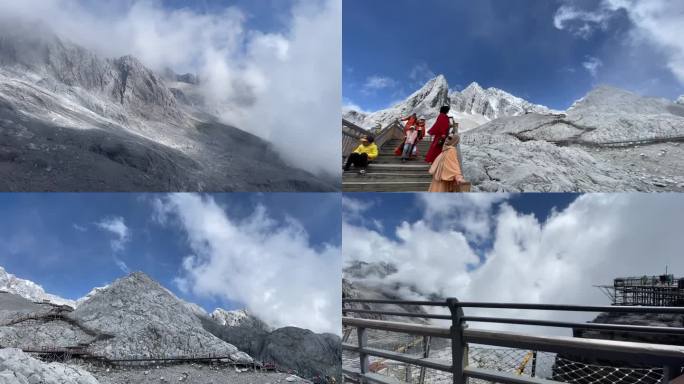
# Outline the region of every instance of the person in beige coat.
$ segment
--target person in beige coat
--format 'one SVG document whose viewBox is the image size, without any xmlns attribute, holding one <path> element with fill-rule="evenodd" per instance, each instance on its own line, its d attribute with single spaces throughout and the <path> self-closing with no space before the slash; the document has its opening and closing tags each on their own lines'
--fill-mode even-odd
<svg viewBox="0 0 684 384">
<path fill-rule="evenodd" d="M 456 146 L 460 140 L 460 136 L 455 134 L 446 138 L 442 151 L 432 164 L 429 171 L 432 176 L 432 181 L 430 186 L 428 192 L 459 192 L 458 185 L 465 182 L 462 173 L 461 166 L 459 162 Z"/>
</svg>

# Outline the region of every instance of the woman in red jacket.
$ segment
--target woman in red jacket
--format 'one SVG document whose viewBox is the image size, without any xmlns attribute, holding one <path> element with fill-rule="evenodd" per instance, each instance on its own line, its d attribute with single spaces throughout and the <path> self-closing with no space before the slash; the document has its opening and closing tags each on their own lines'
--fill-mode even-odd
<svg viewBox="0 0 684 384">
<path fill-rule="evenodd" d="M 450 109 L 450 106 L 444 106 L 440 108 L 440 113 L 435 122 L 428 132 L 433 137 L 432 142 L 425 157 L 425 162 L 432 163 L 442 151 L 442 147 L 450 129 L 450 121 L 447 115 Z"/>
</svg>

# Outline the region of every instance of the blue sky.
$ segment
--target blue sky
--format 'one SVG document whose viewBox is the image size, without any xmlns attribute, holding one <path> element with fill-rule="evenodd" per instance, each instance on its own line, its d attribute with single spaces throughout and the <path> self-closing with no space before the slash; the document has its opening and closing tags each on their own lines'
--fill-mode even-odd
<svg viewBox="0 0 684 384">
<path fill-rule="evenodd" d="M 72 299 L 81 297 L 95 287 L 104 285 L 126 274 L 114 260 L 122 260 L 131 271 L 143 271 L 183 298 L 199 304 L 210 311 L 217 307 L 229 309 L 243 307 L 243 303 L 230 301 L 228 292 L 225 297 L 197 295 L 191 292 L 183 293 L 173 281 L 181 273 L 181 263 L 184 257 L 197 252 L 188 241 L 188 228 L 171 221 L 161 224 L 155 217 L 154 199 L 164 199 L 166 195 L 144 194 L 50 194 L 0 194 L 0 263 L 8 272 L 40 284 L 47 292 Z M 330 245 L 339 247 L 341 241 L 340 198 L 335 194 L 252 194 L 233 193 L 211 195 L 229 219 L 240 228 L 242 221 L 253 214 L 256 206 L 261 204 L 274 223 L 274 228 L 284 227 L 293 219 L 298 222 L 308 238 L 308 247 L 315 250 Z M 121 250 L 115 250 L 112 245 L 117 236 L 103 229 L 96 224 L 115 217 L 122 217 L 129 232 L 129 240 L 125 241 Z"/>
<path fill-rule="evenodd" d="M 405 221 L 414 222 L 423 219 L 426 214 L 426 208 L 422 201 L 420 193 L 399 193 L 393 194 L 363 193 L 345 194 L 345 196 L 360 201 L 367 202 L 370 206 L 366 216 L 374 218 L 382 222 L 383 226 L 379 233 L 391 238 L 396 238 L 395 228 Z M 492 204 L 490 215 L 496 215 L 501 204 L 505 203 L 511 206 L 518 212 L 522 214 L 532 214 L 541 221 L 545 221 L 553 211 L 561 211 L 580 196 L 579 194 L 567 193 L 526 193 L 522 194 L 513 194 Z M 351 221 L 371 229 L 378 229 L 372 222 L 356 220 Z"/>
<path fill-rule="evenodd" d="M 157 2 L 166 9 L 171 10 L 187 9 L 199 14 L 212 14 L 219 13 L 229 7 L 237 7 L 247 15 L 247 26 L 253 29 L 257 29 L 263 32 L 279 32 L 285 29 L 290 18 L 290 9 L 296 0 L 261 0 L 257 1 L 247 0 L 166 0 Z M 126 13 L 132 4 L 139 3 L 139 0 L 81 0 L 80 3 L 95 14 L 110 18 L 113 14 L 121 14 Z"/>
<path fill-rule="evenodd" d="M 523 0 L 501 1 L 434 0 L 348 1 L 343 2 L 343 95 L 345 103 L 356 105 L 368 111 L 384 108 L 412 93 L 434 74 L 445 74 L 452 89 L 461 89 L 474 80 L 484 87 L 497 87 L 533 102 L 564 110 L 598 84 L 609 84 L 643 94 L 673 99 L 684 93 L 684 79 L 677 79 L 668 66 L 668 51 L 656 41 L 634 38 L 643 31 L 630 16 L 630 10 L 620 9 L 610 13 L 597 8 L 598 1 L 572 0 Z M 575 19 L 565 19 L 561 29 L 553 23 L 562 5 L 603 17 L 600 22 L 593 23 Z"/>
</svg>

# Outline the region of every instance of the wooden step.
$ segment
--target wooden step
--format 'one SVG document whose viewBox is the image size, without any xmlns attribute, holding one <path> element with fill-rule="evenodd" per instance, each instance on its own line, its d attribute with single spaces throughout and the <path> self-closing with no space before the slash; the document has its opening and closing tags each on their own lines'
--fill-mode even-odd
<svg viewBox="0 0 684 384">
<path fill-rule="evenodd" d="M 401 181 L 385 181 L 381 182 L 373 181 L 343 181 L 343 191 L 346 192 L 427 192 L 431 181 L 427 181 L 417 181 L 413 182 Z"/>
<path fill-rule="evenodd" d="M 415 158 L 410 160 L 405 163 L 402 162 L 400 157 L 379 157 L 374 160 L 374 164 L 421 164 L 429 167 L 429 164 L 424 161 L 424 156 L 419 156 L 421 157 Z"/>
<path fill-rule="evenodd" d="M 405 163 L 401 163 L 400 161 L 396 163 L 374 163 L 368 166 L 367 172 L 405 172 L 412 173 L 429 172 L 430 165 L 421 161 L 422 162 L 416 162 L 412 161 Z M 354 167 L 350 171 L 355 171 Z"/>
<path fill-rule="evenodd" d="M 401 172 L 368 172 L 362 176 L 357 172 L 345 172 L 343 176 L 343 181 L 394 181 L 412 181 L 431 180 L 431 175 L 426 172 L 403 173 Z"/>
</svg>

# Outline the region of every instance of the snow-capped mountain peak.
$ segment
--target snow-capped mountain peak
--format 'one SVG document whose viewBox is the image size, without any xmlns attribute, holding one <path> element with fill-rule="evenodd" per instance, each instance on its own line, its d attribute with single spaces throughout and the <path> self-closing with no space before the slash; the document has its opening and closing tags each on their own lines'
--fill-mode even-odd
<svg viewBox="0 0 684 384">
<path fill-rule="evenodd" d="M 19 278 L 14 275 L 9 273 L 2 267 L 0 267 L 0 290 L 5 291 L 22 297 L 28 300 L 36 302 L 48 302 L 57 305 L 68 305 L 74 307 L 75 303 L 74 301 L 62 298 L 45 292 L 41 286 L 31 281 Z"/>
<path fill-rule="evenodd" d="M 483 89 L 477 82 L 473 81 L 465 88 L 464 89 L 462 92 L 480 92 L 484 91 L 484 87 Z"/>
<path fill-rule="evenodd" d="M 451 105 L 451 114 L 461 125 L 461 131 L 472 129 L 491 120 L 503 117 L 523 115 L 527 113 L 549 114 L 556 113 L 545 106 L 533 104 L 500 89 L 492 87 L 485 89 L 478 83 L 474 81 L 461 91 L 450 90 L 446 77 L 443 75 L 439 75 L 429 81 L 405 100 L 389 108 L 368 114 L 351 110 L 344 111 L 344 118 L 364 128 L 373 128 L 378 125 L 385 127 L 401 117 L 413 113 L 424 118 L 431 124 L 438 114 L 440 106 Z"/>
</svg>

